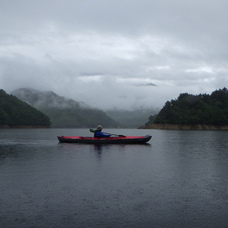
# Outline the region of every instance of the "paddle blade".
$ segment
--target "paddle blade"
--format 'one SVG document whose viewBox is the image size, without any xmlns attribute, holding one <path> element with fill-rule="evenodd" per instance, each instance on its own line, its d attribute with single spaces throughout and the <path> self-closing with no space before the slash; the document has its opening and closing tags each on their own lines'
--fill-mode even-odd
<svg viewBox="0 0 228 228">
<path fill-rule="evenodd" d="M 96 131 L 94 129 L 90 129 L 90 132 L 94 133 Z"/>
</svg>

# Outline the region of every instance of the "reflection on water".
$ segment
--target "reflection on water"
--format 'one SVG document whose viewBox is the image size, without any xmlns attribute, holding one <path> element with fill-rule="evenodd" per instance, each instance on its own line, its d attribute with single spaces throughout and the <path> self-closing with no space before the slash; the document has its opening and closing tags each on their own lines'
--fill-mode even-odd
<svg viewBox="0 0 228 228">
<path fill-rule="evenodd" d="M 125 151 L 125 149 L 126 147 L 128 151 L 131 150 L 140 150 L 144 148 L 142 147 L 149 147 L 152 145 L 148 143 L 144 143 L 146 144 L 94 144 L 93 147 L 95 152 L 99 155 L 101 155 L 103 151 L 108 151 L 112 150 L 117 151 Z"/>
<path fill-rule="evenodd" d="M 180 131 L 120 129 L 118 133 L 128 135 L 154 135 L 149 144 L 136 145 L 112 144 L 102 145 L 64 144 L 58 143 L 56 135 L 85 135 L 90 132 L 86 129 L 0 129 L 0 220 L 0 227 L 113 227 L 226 227 L 228 220 L 227 216 L 228 210 L 227 176 L 228 170 L 228 144 L 227 139 L 228 131 Z"/>
<path fill-rule="evenodd" d="M 101 155 L 102 153 L 102 149 L 104 146 L 105 145 L 98 144 L 94 144 L 94 151 L 98 154 L 96 155 Z"/>
</svg>

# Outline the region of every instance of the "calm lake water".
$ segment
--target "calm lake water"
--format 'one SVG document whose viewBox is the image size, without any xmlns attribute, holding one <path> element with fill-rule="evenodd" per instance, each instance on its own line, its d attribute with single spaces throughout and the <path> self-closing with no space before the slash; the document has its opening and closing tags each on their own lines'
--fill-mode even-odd
<svg viewBox="0 0 228 228">
<path fill-rule="evenodd" d="M 112 227 L 194 227 L 228 227 L 228 131 L 194 131 L 117 129 L 104 129 L 109 132 L 128 135 L 144 135 L 149 134 L 153 136 L 152 140 L 147 145 L 106 145 L 100 146 L 76 144 L 59 144 L 56 135 L 73 135 L 92 136 L 88 129 L 0 129 L 0 227 L 8 228 L 43 228 Z"/>
</svg>

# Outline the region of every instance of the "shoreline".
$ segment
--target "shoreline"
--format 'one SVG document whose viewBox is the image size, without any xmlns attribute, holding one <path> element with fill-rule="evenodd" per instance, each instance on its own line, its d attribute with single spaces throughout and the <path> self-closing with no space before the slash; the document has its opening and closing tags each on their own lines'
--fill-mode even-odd
<svg viewBox="0 0 228 228">
<path fill-rule="evenodd" d="M 228 125 L 214 125 L 196 124 L 150 124 L 143 126 L 139 127 L 139 129 L 155 129 L 172 130 L 228 130 Z"/>
<path fill-rule="evenodd" d="M 32 128 L 30 129 L 35 128 L 52 128 L 49 126 L 28 126 L 24 125 L 14 126 L 4 125 L 0 125 L 0 129 L 20 129 L 21 128 L 25 129 L 29 129 Z"/>
</svg>

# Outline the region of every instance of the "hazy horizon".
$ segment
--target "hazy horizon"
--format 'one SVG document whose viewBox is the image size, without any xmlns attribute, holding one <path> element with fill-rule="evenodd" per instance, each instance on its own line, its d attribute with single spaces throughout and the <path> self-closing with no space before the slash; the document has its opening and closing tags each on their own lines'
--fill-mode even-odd
<svg viewBox="0 0 228 228">
<path fill-rule="evenodd" d="M 150 106 L 143 105 L 139 106 L 123 107 L 113 107 L 115 106 L 106 109 L 95 107 L 93 104 L 91 105 L 88 104 L 83 101 L 81 101 L 77 99 L 67 97 L 59 95 L 59 94 L 54 92 L 54 91 L 49 90 L 41 91 L 43 90 L 38 90 L 31 88 L 20 88 L 13 90 L 11 93 L 7 93 L 13 95 L 18 96 L 18 91 L 23 90 L 29 90 L 44 94 L 42 95 L 45 95 L 45 93 L 53 92 L 54 93 L 58 96 L 63 98 L 67 100 L 72 100 L 78 103 L 79 101 L 81 109 L 82 108 L 88 108 L 99 109 L 105 111 L 132 111 L 136 110 L 140 111 L 147 110 L 159 111 L 160 108 L 158 108 Z M 39 101 L 37 101 L 37 105 L 40 102 L 42 104 L 44 97 Z M 61 99 L 61 103 L 65 103 L 62 101 Z M 64 106 L 67 104 L 61 104 Z M 61 105 L 59 102 L 58 106 Z M 24 97 L 24 92 L 23 95 Z M 19 97 L 21 96 L 20 94 Z"/>
</svg>

